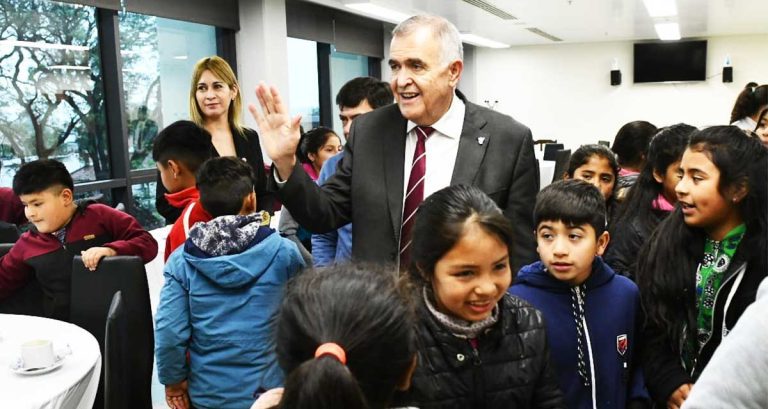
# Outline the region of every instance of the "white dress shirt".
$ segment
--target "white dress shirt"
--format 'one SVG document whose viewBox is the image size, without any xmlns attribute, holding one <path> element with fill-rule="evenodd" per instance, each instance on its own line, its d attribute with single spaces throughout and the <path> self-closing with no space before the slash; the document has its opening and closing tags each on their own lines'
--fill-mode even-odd
<svg viewBox="0 0 768 409">
<path fill-rule="evenodd" d="M 435 192 L 450 185 L 458 151 L 460 136 L 462 132 L 466 108 L 464 102 L 454 94 L 452 100 L 450 108 L 438 121 L 431 126 L 435 130 L 425 143 L 426 157 L 426 171 L 424 185 L 424 199 Z M 403 203 L 405 200 L 417 139 L 416 130 L 417 124 L 409 120 L 407 124 L 407 132 L 405 149 L 403 195 Z"/>
</svg>

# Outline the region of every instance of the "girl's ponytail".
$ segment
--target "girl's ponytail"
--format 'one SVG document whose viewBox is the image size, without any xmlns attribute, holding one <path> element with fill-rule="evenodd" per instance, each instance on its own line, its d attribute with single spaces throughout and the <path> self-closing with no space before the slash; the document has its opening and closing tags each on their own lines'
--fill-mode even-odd
<svg viewBox="0 0 768 409">
<path fill-rule="evenodd" d="M 749 82 L 738 96 L 731 113 L 730 123 L 733 123 L 743 118 L 755 115 L 763 106 L 768 105 L 768 85 L 759 85 L 754 82 Z"/>
<path fill-rule="evenodd" d="M 345 365 L 335 357 L 328 355 L 324 355 L 306 361 L 289 374 L 285 382 L 285 390 L 279 408 L 296 409 L 311 408 L 315 409 L 354 408 L 368 409 L 367 401 L 356 379 Z"/>
<path fill-rule="evenodd" d="M 365 267 L 346 264 L 326 269 L 306 271 L 288 284 L 276 325 L 276 352 L 280 366 L 287 376 L 282 399 L 278 408 L 295 409 L 382 409 L 387 407 L 395 391 L 409 372 L 416 355 L 415 326 L 415 312 L 408 286 L 403 285 L 395 270 L 378 267 Z"/>
</svg>

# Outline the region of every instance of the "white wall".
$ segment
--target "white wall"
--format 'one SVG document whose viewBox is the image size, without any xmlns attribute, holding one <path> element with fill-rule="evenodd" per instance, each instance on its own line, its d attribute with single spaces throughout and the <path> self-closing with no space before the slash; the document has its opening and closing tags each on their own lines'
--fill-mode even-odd
<svg viewBox="0 0 768 409">
<path fill-rule="evenodd" d="M 475 69 L 476 93 L 475 101 L 498 100 L 497 110 L 510 115 L 531 128 L 535 139 L 555 139 L 571 148 L 601 140 L 612 141 L 617 131 L 624 123 L 636 120 L 647 120 L 660 127 L 683 121 L 697 127 L 726 123 L 737 95 L 748 81 L 768 84 L 768 60 L 764 51 L 768 48 L 768 34 L 709 38 L 707 56 L 707 82 L 669 84 L 633 84 L 633 42 L 620 42 L 534 46 L 519 47 L 502 50 L 477 48 Z M 732 57 L 734 83 L 722 84 L 722 65 L 727 53 Z M 614 57 L 618 59 L 623 78 L 620 86 L 610 86 L 610 70 Z"/>
</svg>

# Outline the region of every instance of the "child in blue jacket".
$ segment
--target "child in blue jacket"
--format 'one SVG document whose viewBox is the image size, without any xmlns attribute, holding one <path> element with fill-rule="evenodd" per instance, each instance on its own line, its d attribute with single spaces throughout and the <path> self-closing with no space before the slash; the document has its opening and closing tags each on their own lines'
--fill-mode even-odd
<svg viewBox="0 0 768 409">
<path fill-rule="evenodd" d="M 207 160 L 198 171 L 197 182 L 202 206 L 215 218 L 211 221 L 198 223 L 190 231 L 182 250 L 172 253 L 164 269 L 165 280 L 156 317 L 155 348 L 159 381 L 166 386 L 166 401 L 170 408 L 199 408 L 246 409 L 251 406 L 256 392 L 282 386 L 283 374 L 277 363 L 274 347 L 272 327 L 282 298 L 285 285 L 304 265 L 296 245 L 268 227 L 269 219 L 265 212 L 255 213 L 256 204 L 251 167 L 236 158 L 224 157 Z"/>
<path fill-rule="evenodd" d="M 630 280 L 616 274 L 600 259 L 610 239 L 606 227 L 606 206 L 601 193 L 593 186 L 580 180 L 567 180 L 552 184 L 538 194 L 534 212 L 538 250 L 540 261 L 522 268 L 509 292 L 529 302 L 543 313 L 552 357 L 559 376 L 559 386 L 564 393 L 568 408 L 644 408 L 650 405 L 640 366 L 633 359 L 637 350 L 636 332 L 640 301 L 638 287 Z"/>
</svg>

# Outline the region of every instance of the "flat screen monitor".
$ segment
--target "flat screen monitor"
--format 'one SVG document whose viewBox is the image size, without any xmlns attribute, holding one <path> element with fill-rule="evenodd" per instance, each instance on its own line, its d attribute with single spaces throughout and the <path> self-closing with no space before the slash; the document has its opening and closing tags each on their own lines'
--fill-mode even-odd
<svg viewBox="0 0 768 409">
<path fill-rule="evenodd" d="M 706 81 L 706 67 L 707 41 L 703 40 L 696 41 L 683 41 L 656 43 L 634 43 L 634 83 L 662 82 L 697 81 Z"/>
</svg>

